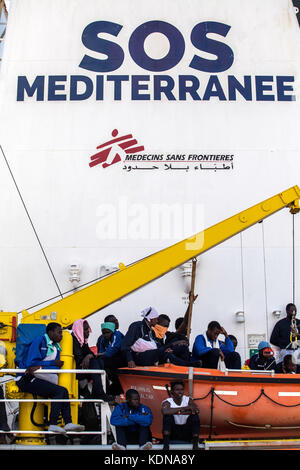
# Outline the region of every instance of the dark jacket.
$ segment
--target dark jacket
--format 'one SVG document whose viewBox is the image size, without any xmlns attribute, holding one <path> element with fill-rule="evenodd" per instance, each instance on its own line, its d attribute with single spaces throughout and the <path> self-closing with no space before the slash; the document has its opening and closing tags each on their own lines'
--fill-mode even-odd
<svg viewBox="0 0 300 470">
<path fill-rule="evenodd" d="M 276 362 L 274 358 L 275 357 L 267 357 L 269 358 L 261 357 L 259 353 L 255 354 L 251 357 L 249 362 L 249 366 L 251 370 L 275 370 L 276 366 Z"/>
<path fill-rule="evenodd" d="M 276 365 L 275 372 L 278 373 L 282 373 L 280 374 L 287 373 L 283 371 L 283 361 L 277 364 Z M 296 369 L 295 373 L 298 374 L 300 374 L 300 366 L 298 365 L 296 365 Z"/>
<path fill-rule="evenodd" d="M 76 369 L 82 369 L 81 364 L 83 360 L 87 355 L 92 354 L 94 358 L 95 356 L 94 354 L 87 343 L 83 343 L 82 347 L 79 342 L 73 333 L 72 332 L 73 342 L 73 353 L 76 365 Z"/>
<path fill-rule="evenodd" d="M 135 322 L 130 325 L 128 330 L 122 341 L 121 346 L 121 350 L 125 355 L 127 363 L 134 360 L 132 352 L 131 347 L 139 338 L 143 338 L 145 341 L 149 341 L 154 340 L 158 345 L 156 337 L 151 327 L 150 328 L 145 320 Z"/>
<path fill-rule="evenodd" d="M 270 339 L 270 343 L 280 348 L 281 349 L 291 349 L 290 342 L 291 326 L 291 322 L 287 317 L 278 321 L 275 325 L 272 332 Z M 296 318 L 296 324 L 300 332 L 300 320 Z M 300 334 L 299 337 L 300 339 Z"/>
</svg>

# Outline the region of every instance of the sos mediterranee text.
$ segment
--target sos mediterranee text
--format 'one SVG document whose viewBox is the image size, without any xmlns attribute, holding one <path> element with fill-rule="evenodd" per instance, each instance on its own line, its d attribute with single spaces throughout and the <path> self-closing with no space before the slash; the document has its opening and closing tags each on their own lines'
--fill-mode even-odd
<svg viewBox="0 0 300 470">
<path fill-rule="evenodd" d="M 110 100 L 117 101 L 172 101 L 176 100 L 183 101 L 234 101 L 238 100 L 251 101 L 295 101 L 293 85 L 295 77 L 291 75 L 251 75 L 248 69 L 246 75 L 223 74 L 234 64 L 234 52 L 231 47 L 220 40 L 209 38 L 211 32 L 216 37 L 225 38 L 231 29 L 229 25 L 220 22 L 208 21 L 198 23 L 191 29 L 190 42 L 197 52 L 188 57 L 188 66 L 186 71 L 177 67 L 187 53 L 185 39 L 177 27 L 165 21 L 153 20 L 139 25 L 132 33 L 128 42 L 128 56 L 136 68 L 137 74 L 126 74 L 124 62 L 126 57 L 124 48 L 116 42 L 100 37 L 104 34 L 106 38 L 111 36 L 121 40 L 123 25 L 108 21 L 95 21 L 85 27 L 82 34 L 82 43 L 89 52 L 84 55 L 79 64 L 79 68 L 88 71 L 90 75 L 63 73 L 56 75 L 17 76 L 17 101 L 24 101 L 31 98 L 37 101 L 82 101 L 92 99 L 96 101 Z M 160 33 L 169 41 L 169 50 L 162 59 L 153 58 L 145 51 L 145 40 L 154 33 Z M 120 68 L 122 72 L 116 73 Z M 211 55 L 208 59 L 207 53 Z"/>
</svg>

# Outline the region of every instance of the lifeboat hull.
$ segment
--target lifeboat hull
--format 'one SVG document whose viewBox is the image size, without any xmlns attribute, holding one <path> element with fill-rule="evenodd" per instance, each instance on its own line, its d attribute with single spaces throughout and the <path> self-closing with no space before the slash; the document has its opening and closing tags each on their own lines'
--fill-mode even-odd
<svg viewBox="0 0 300 470">
<path fill-rule="evenodd" d="M 119 369 L 119 378 L 124 391 L 133 388 L 139 392 L 142 402 L 152 410 L 154 418 L 151 429 L 154 438 L 162 438 L 162 425 L 161 402 L 168 397 L 166 385 L 173 380 L 183 380 L 185 384 L 185 393 L 193 397 L 199 407 L 201 427 L 200 437 L 204 439 L 245 439 L 300 438 L 300 375 L 286 374 L 263 374 L 259 372 L 247 371 L 225 372 L 209 369 L 196 369 L 167 364 L 157 367 L 143 367 Z"/>
</svg>

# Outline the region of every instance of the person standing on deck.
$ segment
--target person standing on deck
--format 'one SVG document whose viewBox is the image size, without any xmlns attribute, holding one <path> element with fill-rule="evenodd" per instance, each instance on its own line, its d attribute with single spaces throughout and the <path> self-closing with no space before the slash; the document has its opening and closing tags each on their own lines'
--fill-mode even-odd
<svg viewBox="0 0 300 470">
<path fill-rule="evenodd" d="M 270 339 L 270 343 L 280 349 L 279 350 L 277 362 L 281 362 L 286 354 L 290 354 L 295 350 L 299 348 L 299 346 L 297 343 L 297 336 L 293 330 L 292 323 L 294 322 L 296 328 L 300 331 L 300 320 L 296 318 L 297 310 L 295 304 L 289 303 L 286 307 L 286 317 L 278 321 L 275 325 L 271 334 Z M 298 336 L 300 340 L 300 333 Z"/>
</svg>

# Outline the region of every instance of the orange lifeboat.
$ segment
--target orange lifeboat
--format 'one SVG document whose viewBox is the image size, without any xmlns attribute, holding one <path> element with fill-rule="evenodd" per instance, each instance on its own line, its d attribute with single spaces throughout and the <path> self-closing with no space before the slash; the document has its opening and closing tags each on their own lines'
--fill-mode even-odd
<svg viewBox="0 0 300 470">
<path fill-rule="evenodd" d="M 275 374 L 271 372 L 264 372 L 247 370 L 222 372 L 212 369 L 192 368 L 166 364 L 156 367 L 137 367 L 133 369 L 123 368 L 118 371 L 120 381 L 124 390 L 134 388 L 139 392 L 142 402 L 151 408 L 154 417 L 152 428 L 153 437 L 162 438 L 162 423 L 161 402 L 168 397 L 167 387 L 173 379 L 183 380 L 185 384 L 185 393 L 193 397 L 199 407 L 201 427 L 200 438 L 207 439 L 263 439 L 300 437 L 300 374 Z"/>
</svg>

